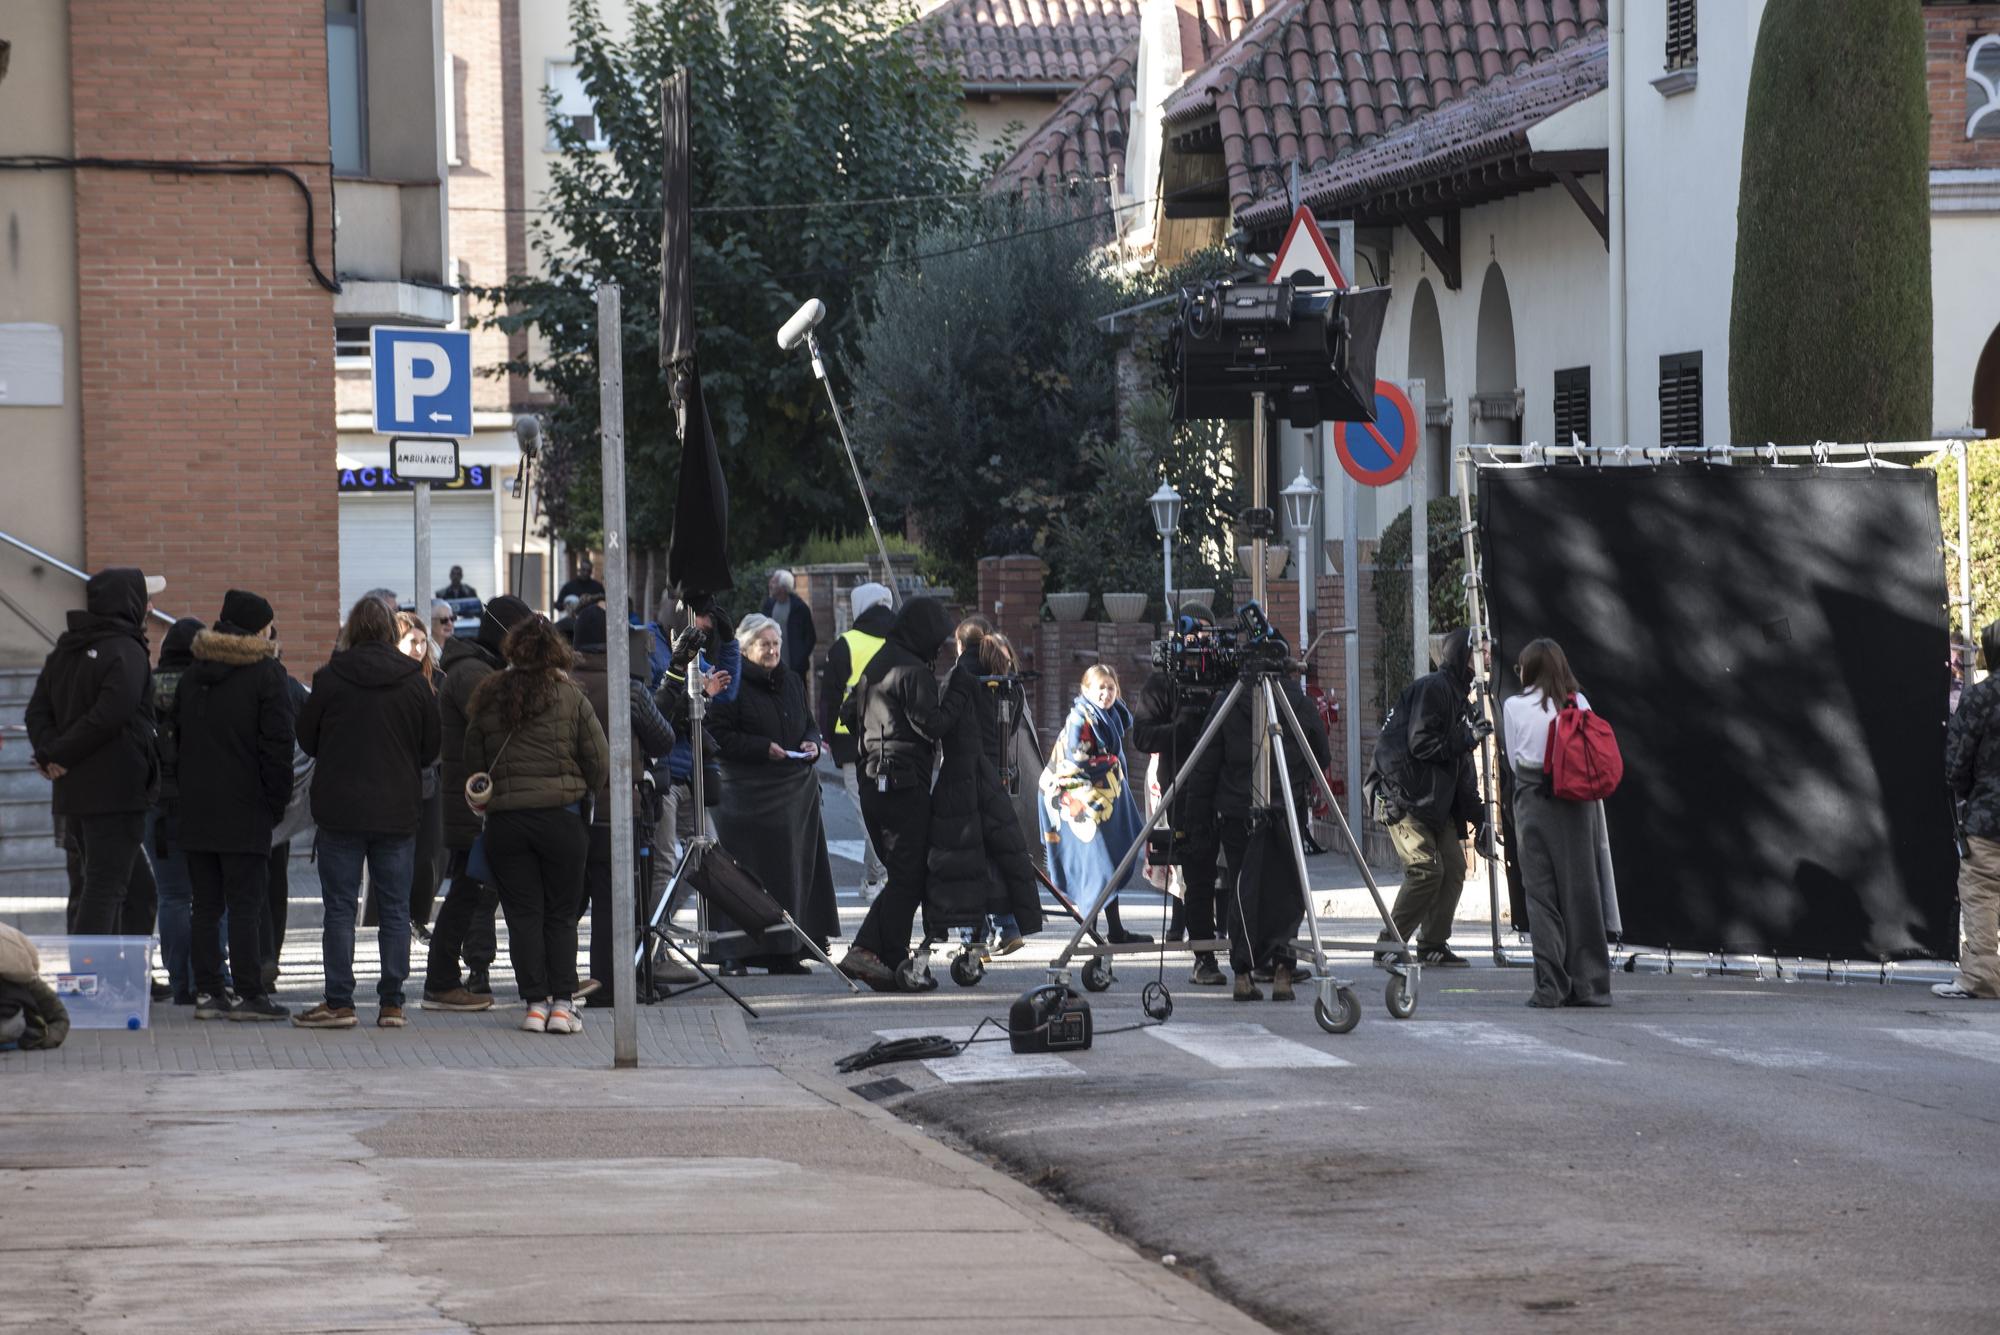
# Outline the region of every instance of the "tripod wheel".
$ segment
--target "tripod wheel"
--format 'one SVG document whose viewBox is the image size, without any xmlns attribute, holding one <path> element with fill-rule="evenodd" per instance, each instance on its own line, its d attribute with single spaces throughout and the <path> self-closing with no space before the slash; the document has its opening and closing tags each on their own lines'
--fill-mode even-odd
<svg viewBox="0 0 2000 1335">
<path fill-rule="evenodd" d="M 1095 993 L 1108 990 L 1113 981 L 1114 976 L 1109 960 L 1102 956 L 1094 956 L 1084 967 L 1081 972 L 1081 982 L 1087 991 Z"/>
<path fill-rule="evenodd" d="M 895 975 L 898 986 L 902 991 L 914 993 L 936 991 L 938 984 L 927 964 L 919 965 L 917 956 L 907 958 L 896 966 Z"/>
<path fill-rule="evenodd" d="M 1416 1009 L 1416 997 L 1410 992 L 1408 976 L 1399 972 L 1391 975 L 1385 988 L 1385 1004 L 1390 1015 L 1400 1020 L 1409 1019 Z"/>
<path fill-rule="evenodd" d="M 953 982 L 962 987 L 971 987 L 976 985 L 982 980 L 985 970 L 984 962 L 976 952 L 968 950 L 953 956 L 950 966 L 950 972 Z"/>
<path fill-rule="evenodd" d="M 1361 1017 L 1361 1006 L 1352 989 L 1347 986 L 1336 989 L 1334 1007 L 1330 1010 L 1324 990 L 1315 1001 L 1314 1012 L 1315 1019 L 1322 1029 L 1332 1034 L 1344 1034 L 1354 1030 Z"/>
</svg>

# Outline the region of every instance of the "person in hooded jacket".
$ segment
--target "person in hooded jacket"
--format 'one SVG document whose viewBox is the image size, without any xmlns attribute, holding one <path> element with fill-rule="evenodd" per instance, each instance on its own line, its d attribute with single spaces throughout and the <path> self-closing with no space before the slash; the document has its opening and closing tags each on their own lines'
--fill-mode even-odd
<svg viewBox="0 0 2000 1335">
<path fill-rule="evenodd" d="M 300 1028 L 352 1028 L 355 1024 L 353 958 L 357 911 L 364 863 L 380 907 L 379 1027 L 402 1028 L 411 936 L 408 897 L 422 806 L 423 770 L 440 755 L 441 727 L 437 701 L 418 663 L 398 650 L 395 615 L 376 598 L 363 597 L 351 610 L 337 652 L 314 676 L 311 695 L 296 721 L 299 744 L 316 760 L 311 796 L 324 915 L 325 1001 L 291 1021 Z"/>
<path fill-rule="evenodd" d="M 484 837 L 509 929 L 509 950 L 526 1013 L 520 1027 L 529 1032 L 567 1034 L 583 1032 L 576 1005 L 578 904 L 582 896 L 589 840 L 582 804 L 609 783 L 609 742 L 588 700 L 569 675 L 575 664 L 574 651 L 547 620 L 534 616 L 513 629 L 503 645 L 509 668 L 484 680 L 471 701 L 463 757 L 470 771 L 490 776 Z"/>
<path fill-rule="evenodd" d="M 734 700 L 717 705 L 707 719 L 723 766 L 723 797 L 715 816 L 721 844 L 760 882 L 822 951 L 839 927 L 831 865 L 826 844 L 816 763 L 822 742 L 802 678 L 784 661 L 782 627 L 769 615 L 747 615 L 737 629 L 743 676 Z M 718 941 L 703 948 L 706 957 L 722 961 L 724 974 L 740 974 L 753 965 L 778 975 L 806 973 L 805 948 L 787 927 Z M 716 930 L 733 931 L 736 925 L 716 912 Z"/>
<path fill-rule="evenodd" d="M 609 771 L 604 784 L 593 795 L 584 899 L 591 918 L 590 975 L 578 991 L 591 1008 L 612 1006 L 620 982 L 632 978 L 631 962 L 619 969 L 613 950 L 612 885 L 612 814 Z M 676 735 L 648 690 L 650 632 L 644 627 L 628 628 L 628 690 L 635 776 L 672 751 Z M 576 630 L 577 664 L 573 675 L 608 738 L 610 725 L 610 691 L 607 618 L 601 605 L 580 612 Z M 630 795 L 634 808 L 634 836 L 644 848 L 649 842 L 649 815 L 637 789 Z"/>
<path fill-rule="evenodd" d="M 498 887 L 470 874 L 470 852 L 483 823 L 462 798 L 469 772 L 462 757 L 470 700 L 480 683 L 506 666 L 501 650 L 507 632 L 535 614 L 523 600 L 504 594 L 485 603 L 476 636 L 447 639 L 440 654 L 444 680 L 438 694 L 441 726 L 441 776 L 448 887 L 434 924 L 428 949 L 423 1005 L 425 1009 L 479 1011 L 493 1005 L 487 971 L 497 955 L 496 919 Z M 460 974 L 461 955 L 467 968 L 464 978 Z"/>
<path fill-rule="evenodd" d="M 1966 851 L 1962 859 L 1958 883 L 1963 939 L 1958 970 L 1951 980 L 1932 986 L 1933 994 L 1952 1000 L 2000 998 L 2000 621 L 1982 631 L 1981 651 L 1989 676 L 1966 689 L 1946 728 L 1945 769 Z"/>
<path fill-rule="evenodd" d="M 183 618 L 172 624 L 163 639 L 153 681 L 158 726 L 156 742 L 160 771 L 159 797 L 148 815 L 146 838 L 156 879 L 161 965 L 167 972 L 173 1004 L 192 1006 L 198 1001 L 192 967 L 192 927 L 193 887 L 179 833 L 178 808 L 179 784 L 178 740 L 174 706 L 180 681 L 194 664 L 193 643 L 206 628 L 198 618 Z"/>
<path fill-rule="evenodd" d="M 197 1019 L 282 1020 L 291 1014 L 264 989 L 261 928 L 265 913 L 273 830 L 284 815 L 293 789 L 294 720 L 285 671 L 278 659 L 273 609 L 265 599 L 248 591 L 232 590 L 225 595 L 219 620 L 192 641 L 194 664 L 176 686 L 174 720 L 179 788 L 178 832 L 193 885 L 192 952 Z M 228 914 L 229 974 L 239 998 L 233 1005 L 228 1001 L 218 936 L 225 908 Z"/>
<path fill-rule="evenodd" d="M 886 585 L 872 581 L 856 585 L 850 594 L 851 628 L 837 636 L 827 658 L 823 683 L 821 726 L 829 731 L 832 760 L 842 777 L 844 788 L 858 815 L 860 811 L 860 784 L 856 736 L 840 716 L 842 704 L 873 656 L 881 649 L 894 623 L 893 593 Z M 863 824 L 863 882 L 860 892 L 861 903 L 870 905 L 878 894 L 886 873 Z"/>
<path fill-rule="evenodd" d="M 933 787 L 925 915 L 928 935 L 939 935 L 950 925 L 968 926 L 974 943 L 987 942 L 989 921 L 995 939 L 989 953 L 1009 955 L 1042 927 L 1041 906 L 1034 868 L 1012 801 L 1001 782 L 1000 768 L 1012 738 L 1003 734 L 999 706 L 1002 691 L 1015 690 L 1013 651 L 1006 639 L 975 619 L 961 624 L 955 636 L 962 660 L 977 660 L 978 672 L 969 707 L 960 713 L 942 739 L 940 768 Z"/>
<path fill-rule="evenodd" d="M 152 935 L 153 903 L 127 899 L 136 861 L 141 860 L 146 815 L 158 794 L 151 664 L 145 629 L 152 594 L 164 588 L 164 581 L 133 568 L 107 568 L 88 579 L 85 611 L 68 613 L 68 627 L 47 657 L 25 711 L 35 767 L 54 783 L 52 810 L 79 844 L 83 861 L 78 900 L 69 928 L 72 935 Z"/>
<path fill-rule="evenodd" d="M 942 603 L 931 597 L 909 598 L 898 611 L 887 642 L 869 662 L 842 709 L 856 735 L 864 822 L 887 871 L 887 883 L 862 923 L 839 967 L 843 972 L 881 992 L 898 988 L 896 968 L 908 955 L 911 929 L 927 888 L 932 796 L 931 787 L 938 746 L 971 703 L 977 664 L 962 659 L 941 692 L 931 663 L 956 627 Z"/>
<path fill-rule="evenodd" d="M 1391 915 L 1397 931 L 1414 946 L 1419 963 L 1433 967 L 1466 967 L 1466 961 L 1447 947 L 1464 880 L 1462 844 L 1468 823 L 1477 824 L 1484 819 L 1475 784 L 1473 753 L 1494 728 L 1487 719 L 1475 715 L 1468 701 L 1473 675 L 1470 631 L 1461 627 L 1446 635 L 1438 669 L 1418 678 L 1402 693 L 1386 719 L 1377 744 L 1371 777 L 1378 817 L 1386 825 L 1403 867 L 1403 878 Z"/>
</svg>

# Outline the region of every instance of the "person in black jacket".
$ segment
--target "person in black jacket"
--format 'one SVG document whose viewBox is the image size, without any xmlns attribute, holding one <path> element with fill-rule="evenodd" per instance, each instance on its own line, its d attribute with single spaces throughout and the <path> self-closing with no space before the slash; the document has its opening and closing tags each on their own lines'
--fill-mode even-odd
<svg viewBox="0 0 2000 1335">
<path fill-rule="evenodd" d="M 1163 793 L 1184 773 L 1198 741 L 1215 693 L 1178 686 L 1169 672 L 1154 672 L 1140 690 L 1129 738 L 1132 747 L 1159 756 L 1159 785 Z M 1165 822 L 1183 880 L 1184 900 L 1177 901 L 1168 939 L 1213 939 L 1218 931 L 1217 862 L 1219 855 L 1212 819 L 1191 807 L 1185 788 L 1176 794 Z M 1184 604 L 1179 627 L 1189 650 L 1197 650 L 1213 630 L 1213 614 L 1205 605 Z M 1212 952 L 1197 952 L 1190 983 L 1218 987 L 1226 982 Z"/>
<path fill-rule="evenodd" d="M 842 709 L 858 736 L 862 810 L 870 836 L 887 869 L 887 883 L 861 925 L 839 968 L 878 991 L 897 988 L 895 967 L 908 955 L 911 927 L 926 890 L 931 817 L 931 783 L 938 745 L 971 702 L 977 665 L 961 661 L 941 695 L 931 662 L 953 633 L 955 623 L 936 599 L 920 597 L 907 600 L 898 612 L 887 643 L 872 659 Z"/>
<path fill-rule="evenodd" d="M 260 930 L 265 914 L 273 829 L 283 817 L 292 792 L 294 727 L 285 671 L 278 660 L 273 608 L 255 593 L 231 589 L 214 626 L 196 636 L 191 649 L 196 662 L 176 686 L 174 724 L 179 782 L 178 831 L 193 886 L 192 947 L 197 1019 L 282 1020 L 290 1014 L 264 991 Z M 233 1006 L 226 996 L 218 934 L 225 907 L 229 918 L 229 968 L 239 999 Z"/>
<path fill-rule="evenodd" d="M 783 664 L 804 682 L 810 682 L 812 671 L 812 655 L 817 643 L 817 633 L 811 606 L 795 594 L 795 578 L 789 570 L 780 569 L 770 572 L 767 583 L 767 597 L 762 606 L 762 613 L 777 624 L 781 633 Z"/>
<path fill-rule="evenodd" d="M 436 699 L 417 662 L 397 650 L 398 629 L 393 613 L 378 600 L 366 596 L 354 605 L 342 633 L 342 647 L 314 677 L 311 696 L 297 721 L 298 742 L 316 761 L 311 797 L 324 912 L 325 1001 L 292 1022 L 304 1028 L 350 1028 L 355 1026 L 353 960 L 355 926 L 363 864 L 368 868 L 372 894 L 380 897 L 379 1027 L 401 1027 L 411 937 L 408 896 L 422 805 L 423 770 L 441 754 L 440 718 Z"/>
<path fill-rule="evenodd" d="M 53 810 L 82 851 L 80 894 L 69 928 L 73 935 L 151 935 L 153 903 L 127 903 L 136 860 L 141 860 L 145 818 L 158 793 L 151 669 L 145 629 L 151 595 L 165 586 L 136 568 L 109 568 L 91 577 L 86 586 L 86 611 L 68 613 L 68 627 L 46 659 L 25 713 L 35 767 L 54 783 Z"/>
<path fill-rule="evenodd" d="M 1958 881 L 1963 939 L 1958 970 L 1951 980 L 1932 986 L 1933 994 L 1953 1000 L 2000 997 L 2000 674 L 2000 645 L 2000 621 L 1987 626 L 1981 635 L 1981 652 L 1990 675 L 1965 690 L 1946 730 L 1945 770 L 1965 848 Z"/>
<path fill-rule="evenodd" d="M 841 774 L 845 790 L 858 815 L 861 804 L 856 737 L 839 713 L 860 672 L 883 646 L 894 623 L 893 593 L 886 585 L 870 581 L 855 586 L 850 595 L 852 625 L 834 639 L 824 670 L 821 721 L 829 738 L 832 760 Z M 874 902 L 886 874 L 863 825 L 863 880 L 859 896 L 864 905 Z"/>
<path fill-rule="evenodd" d="M 1377 817 L 1386 825 L 1403 867 L 1403 880 L 1390 915 L 1403 939 L 1414 943 L 1419 963 L 1434 967 L 1466 967 L 1466 961 L 1447 947 L 1464 880 L 1463 841 L 1468 823 L 1478 825 L 1482 817 L 1471 756 L 1493 729 L 1490 722 L 1473 714 L 1467 699 L 1473 676 L 1470 631 L 1461 627 L 1446 636 L 1438 668 L 1412 682 L 1386 717 L 1375 754 L 1371 780 Z"/>
<path fill-rule="evenodd" d="M 198 618 L 181 618 L 164 635 L 152 682 L 158 721 L 156 744 L 161 774 L 157 803 L 149 814 L 146 839 L 156 879 L 161 965 L 167 973 L 174 1004 L 192 1006 L 197 1002 L 192 965 L 192 922 L 193 888 L 179 834 L 178 813 L 179 776 L 177 727 L 174 708 L 180 682 L 194 665 L 193 643 L 207 629 Z"/>
<path fill-rule="evenodd" d="M 1218 737 L 1188 772 L 1190 822 L 1198 828 L 1202 813 L 1214 812 L 1214 834 L 1221 856 L 1221 893 L 1228 903 L 1228 925 L 1235 1000 L 1252 1001 L 1263 998 L 1252 975 L 1265 969 L 1272 973 L 1272 1000 L 1293 1000 L 1293 942 L 1305 905 L 1306 887 L 1299 884 L 1282 801 L 1283 790 L 1274 771 L 1270 777 L 1270 807 L 1253 810 L 1251 785 L 1254 757 L 1251 702 L 1246 697 L 1229 715 Z M 1294 676 L 1274 679 L 1307 734 L 1311 755 L 1301 753 L 1288 728 L 1283 733 L 1282 757 L 1295 795 L 1331 760 L 1331 751 L 1318 712 L 1309 706 Z"/>
</svg>

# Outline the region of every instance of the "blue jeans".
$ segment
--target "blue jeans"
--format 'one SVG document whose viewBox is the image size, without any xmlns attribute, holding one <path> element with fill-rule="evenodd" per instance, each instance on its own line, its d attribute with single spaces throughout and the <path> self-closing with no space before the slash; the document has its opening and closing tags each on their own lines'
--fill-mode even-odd
<svg viewBox="0 0 2000 1335">
<path fill-rule="evenodd" d="M 1020 935 L 1017 919 L 1011 914 L 988 915 L 986 923 L 977 928 L 965 927 L 960 929 L 961 941 L 966 944 L 990 941 L 996 945 Z"/>
<path fill-rule="evenodd" d="M 145 833 L 145 852 L 150 856 L 158 892 L 158 933 L 161 945 L 161 963 L 167 972 L 175 1004 L 193 1004 L 197 998 L 192 965 L 192 923 L 193 887 L 184 851 L 179 845 L 177 826 L 156 808 L 148 812 Z M 166 853 L 157 854 L 156 829 L 164 821 L 166 825 Z M 222 939 L 226 939 L 228 917 L 225 911 L 221 927 Z"/>
<path fill-rule="evenodd" d="M 335 1009 L 353 1006 L 355 985 L 353 960 L 362 871 L 365 863 L 379 914 L 378 937 L 381 961 L 378 995 L 381 1005 L 401 1007 L 404 1003 L 403 986 L 408 976 L 411 933 L 409 899 L 414 865 L 415 835 L 393 835 L 320 829 L 317 836 L 317 861 L 324 910 L 323 943 L 326 978 L 326 1005 Z"/>
</svg>

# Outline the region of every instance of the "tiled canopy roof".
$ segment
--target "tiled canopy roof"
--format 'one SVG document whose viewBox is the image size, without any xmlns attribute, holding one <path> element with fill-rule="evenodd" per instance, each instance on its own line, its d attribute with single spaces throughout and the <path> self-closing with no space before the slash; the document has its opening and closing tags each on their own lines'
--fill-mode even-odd
<svg viewBox="0 0 2000 1335">
<path fill-rule="evenodd" d="M 1057 191 L 1080 179 L 1101 181 L 1122 176 L 1134 94 L 1137 53 L 1136 42 L 1107 63 L 1087 82 L 1063 100 L 1052 114 L 994 174 L 989 188 L 1010 192 Z"/>
<path fill-rule="evenodd" d="M 1138 39 L 1142 0 L 948 0 L 919 22 L 927 45 L 953 59 L 969 92 L 1019 87 L 1068 89 L 1084 84 Z"/>
<path fill-rule="evenodd" d="M 1606 42 L 1601 37 L 1574 46 L 1474 90 L 1467 95 L 1305 175 L 1300 182 L 1301 199 L 1321 217 L 1341 217 L 1400 188 L 1517 158 L 1528 151 L 1527 131 L 1555 113 L 1607 87 L 1608 72 Z M 1238 222 L 1253 235 L 1277 232 L 1293 212 L 1284 194 L 1273 194 L 1237 211 Z M 1495 176 L 1471 184 L 1470 189 L 1502 195 L 1522 187 Z"/>
<path fill-rule="evenodd" d="M 1303 172 L 1315 171 L 1513 71 L 1603 32 L 1605 0 L 1283 0 L 1244 27 L 1240 36 L 1166 102 L 1167 131 L 1191 148 L 1213 143 L 1225 158 L 1227 207 L 1237 211 L 1277 183 L 1277 170 L 1296 161 Z"/>
</svg>

